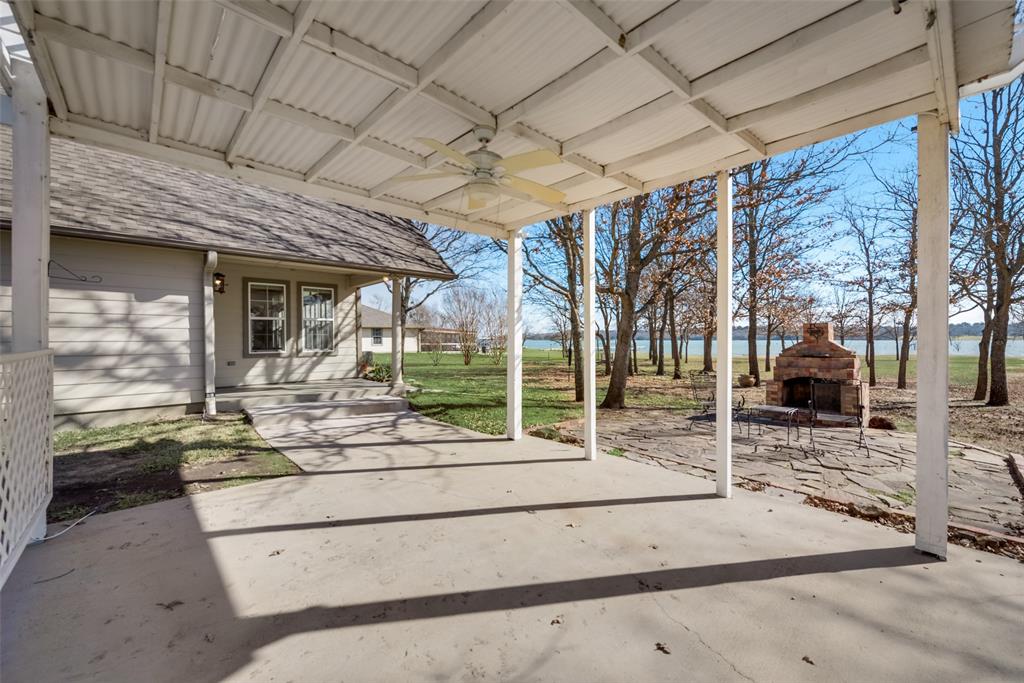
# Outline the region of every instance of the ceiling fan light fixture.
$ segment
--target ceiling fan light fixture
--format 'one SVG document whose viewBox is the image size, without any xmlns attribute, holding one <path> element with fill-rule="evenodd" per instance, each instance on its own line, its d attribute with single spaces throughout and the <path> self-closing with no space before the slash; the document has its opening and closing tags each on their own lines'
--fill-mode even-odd
<svg viewBox="0 0 1024 683">
<path fill-rule="evenodd" d="M 466 185 L 466 189 L 469 199 L 470 204 L 475 205 L 486 205 L 498 198 L 499 192 L 497 185 L 493 181 L 479 180 L 474 180 Z"/>
</svg>

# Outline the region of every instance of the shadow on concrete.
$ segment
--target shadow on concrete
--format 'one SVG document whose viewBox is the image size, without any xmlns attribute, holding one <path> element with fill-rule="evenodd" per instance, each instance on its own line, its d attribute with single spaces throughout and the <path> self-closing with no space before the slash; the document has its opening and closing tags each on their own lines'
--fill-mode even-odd
<svg viewBox="0 0 1024 683">
<path fill-rule="evenodd" d="M 518 513 L 535 513 L 540 511 L 577 509 L 680 502 L 717 499 L 716 494 L 691 494 L 637 498 L 590 500 L 539 504 L 468 509 L 357 518 L 265 526 L 259 526 L 209 531 L 206 536 L 211 537 L 322 529 L 381 524 L 426 521 Z"/>
</svg>

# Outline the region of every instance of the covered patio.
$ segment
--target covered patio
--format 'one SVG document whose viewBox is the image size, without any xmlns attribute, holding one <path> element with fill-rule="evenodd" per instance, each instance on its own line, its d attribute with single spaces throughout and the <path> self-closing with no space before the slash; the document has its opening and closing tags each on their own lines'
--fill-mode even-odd
<svg viewBox="0 0 1024 683">
<path fill-rule="evenodd" d="M 793 500 L 738 490 L 729 504 L 717 499 L 711 482 L 608 456 L 586 463 L 574 447 L 529 437 L 516 442 L 462 430 L 409 413 L 270 427 L 262 433 L 307 471 L 300 475 L 94 517 L 57 540 L 29 550 L 4 589 L 3 680 L 205 681 L 282 680 L 679 680 L 813 680 L 926 680 L 1020 680 L 1024 671 L 1018 652 L 1024 564 L 951 546 L 947 563 L 913 552 L 909 535 L 801 505 Z"/>
<path fill-rule="evenodd" d="M 959 98 L 1018 76 L 1022 44 L 1014 45 L 1013 0 L 813 2 L 484 2 L 358 3 L 256 1 L 89 3 L 16 1 L 12 8 L 32 59 L 0 69 L 14 100 L 13 335 L 11 410 L 18 469 L 4 493 L 4 576 L 30 537 L 42 537 L 52 453 L 46 407 L 52 387 L 47 361 L 48 145 L 51 133 L 281 189 L 489 235 L 508 243 L 508 443 L 407 416 L 373 425 L 336 426 L 324 445 L 316 428 L 277 437 L 308 475 L 105 516 L 27 554 L 4 590 L 4 659 L 5 679 L 38 680 L 90 674 L 98 678 L 215 679 L 228 676 L 326 678 L 342 665 L 352 677 L 548 678 L 606 680 L 677 677 L 682 666 L 696 678 L 800 679 L 805 677 L 920 678 L 956 671 L 976 677 L 1019 678 L 1022 672 L 1010 639 L 1019 628 L 1021 565 L 947 548 L 949 135 L 958 129 Z M 732 167 L 912 115 L 918 115 L 920 264 L 916 550 L 893 531 L 744 493 L 731 497 Z M 584 450 L 522 437 L 522 227 L 548 218 L 583 212 L 584 329 L 594 329 L 596 207 L 714 173 L 718 188 L 718 364 L 716 485 L 608 458 L 597 460 L 594 337 L 586 334 Z M 393 355 L 393 378 L 401 381 L 400 355 Z"/>
</svg>

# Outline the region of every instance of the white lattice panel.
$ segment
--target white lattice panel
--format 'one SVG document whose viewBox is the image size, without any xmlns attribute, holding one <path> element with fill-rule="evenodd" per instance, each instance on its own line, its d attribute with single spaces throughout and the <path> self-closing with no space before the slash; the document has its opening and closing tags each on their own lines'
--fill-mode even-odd
<svg viewBox="0 0 1024 683">
<path fill-rule="evenodd" d="M 4 583 L 25 546 L 33 524 L 49 503 L 52 495 L 52 477 L 53 355 L 51 349 L 34 352 L 11 354 L 0 357 L 0 587 Z"/>
</svg>

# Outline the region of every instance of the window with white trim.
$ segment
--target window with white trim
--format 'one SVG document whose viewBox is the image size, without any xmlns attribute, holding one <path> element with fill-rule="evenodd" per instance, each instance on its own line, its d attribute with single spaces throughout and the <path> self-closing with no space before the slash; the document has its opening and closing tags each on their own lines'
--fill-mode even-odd
<svg viewBox="0 0 1024 683">
<path fill-rule="evenodd" d="M 328 352 L 334 350 L 334 289 L 329 287 L 311 286 L 302 286 L 300 291 L 301 299 L 301 351 Z"/>
<path fill-rule="evenodd" d="M 247 291 L 248 297 L 248 351 L 253 354 L 272 353 L 278 354 L 286 351 L 287 327 L 287 286 L 281 283 L 249 282 Z"/>
<path fill-rule="evenodd" d="M 371 344 L 375 346 L 383 345 L 383 329 L 378 327 L 376 328 L 371 328 Z"/>
</svg>

